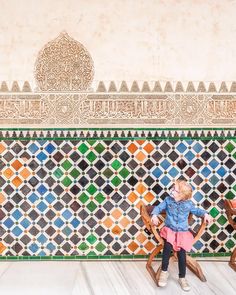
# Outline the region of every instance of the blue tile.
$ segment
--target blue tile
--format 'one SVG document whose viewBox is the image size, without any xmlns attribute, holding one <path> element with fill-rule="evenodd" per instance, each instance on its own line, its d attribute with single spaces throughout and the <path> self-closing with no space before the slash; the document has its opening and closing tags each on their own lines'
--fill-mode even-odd
<svg viewBox="0 0 236 295">
<path fill-rule="evenodd" d="M 36 156 L 41 162 L 45 160 L 46 160 L 48 156 L 43 152 L 41 152 Z"/>
<path fill-rule="evenodd" d="M 185 153 L 184 152 L 187 148 L 185 144 L 182 142 L 181 143 L 177 145 L 176 149 L 181 153 Z"/>
<path fill-rule="evenodd" d="M 31 224 L 31 223 L 28 219 L 24 218 L 20 223 L 22 227 L 23 226 L 25 228 L 29 227 Z"/>
<path fill-rule="evenodd" d="M 40 244 L 45 244 L 43 243 L 47 242 L 48 239 L 44 236 L 46 235 L 41 234 L 37 239 Z"/>
<path fill-rule="evenodd" d="M 34 154 L 39 150 L 39 147 L 34 143 L 32 143 L 28 148 L 31 153 Z"/>
<path fill-rule="evenodd" d="M 64 225 L 64 221 L 59 217 L 60 218 L 57 218 L 54 222 L 55 225 L 60 228 L 61 227 Z"/>
<path fill-rule="evenodd" d="M 35 243 L 34 243 L 30 245 L 29 248 L 33 253 L 37 252 L 37 251 L 39 248 L 37 244 Z"/>
<path fill-rule="evenodd" d="M 12 219 L 8 218 L 2 223 L 9 229 L 14 225 L 14 221 Z"/>
<path fill-rule="evenodd" d="M 42 184 L 38 187 L 37 191 L 41 194 L 39 195 L 43 195 L 49 190 Z"/>
<path fill-rule="evenodd" d="M 17 209 L 12 213 L 12 216 L 17 220 L 18 220 L 22 217 L 22 213 Z"/>
<path fill-rule="evenodd" d="M 42 212 L 44 212 L 48 207 L 42 200 L 37 206 L 38 209 Z"/>
<path fill-rule="evenodd" d="M 67 208 L 62 214 L 63 217 L 67 220 L 71 218 L 72 214 Z"/>
<path fill-rule="evenodd" d="M 16 236 L 20 236 L 23 231 L 17 226 L 12 230 L 12 233 Z"/>
<path fill-rule="evenodd" d="M 154 168 L 156 169 L 152 171 L 152 174 L 157 178 L 159 178 L 162 174 L 163 176 L 163 172 L 160 168 L 156 167 L 158 168 Z"/>
<path fill-rule="evenodd" d="M 45 200 L 50 204 L 56 199 L 54 195 L 50 193 L 45 197 Z"/>
<path fill-rule="evenodd" d="M 165 160 L 160 163 L 160 166 L 164 168 L 166 171 L 170 165 L 171 165 L 168 160 L 165 159 Z"/>
<path fill-rule="evenodd" d="M 71 222 L 72 226 L 75 228 L 77 228 L 80 223 L 80 221 L 76 218 L 74 218 Z"/>
<path fill-rule="evenodd" d="M 39 198 L 38 195 L 37 195 L 34 193 L 33 193 L 29 196 L 29 201 L 30 199 L 31 203 L 35 203 Z"/>
<path fill-rule="evenodd" d="M 56 147 L 50 143 L 45 147 L 45 149 L 50 155 L 56 148 Z"/>
</svg>

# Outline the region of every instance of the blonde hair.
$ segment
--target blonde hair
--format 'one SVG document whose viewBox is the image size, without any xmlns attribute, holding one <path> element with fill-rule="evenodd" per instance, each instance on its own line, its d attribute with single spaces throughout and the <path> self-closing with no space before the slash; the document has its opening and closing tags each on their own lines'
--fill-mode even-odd
<svg viewBox="0 0 236 295">
<path fill-rule="evenodd" d="M 184 180 L 177 180 L 173 183 L 176 185 L 177 184 L 179 188 L 180 196 L 181 200 L 186 200 L 191 199 L 192 195 L 192 188 L 190 184 L 186 181 Z"/>
</svg>

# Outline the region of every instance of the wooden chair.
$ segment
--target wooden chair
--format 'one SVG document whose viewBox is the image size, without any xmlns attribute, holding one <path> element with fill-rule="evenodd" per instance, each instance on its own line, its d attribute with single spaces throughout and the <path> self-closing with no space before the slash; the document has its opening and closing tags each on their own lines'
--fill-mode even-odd
<svg viewBox="0 0 236 295">
<path fill-rule="evenodd" d="M 229 200 L 225 199 L 224 201 L 226 212 L 228 219 L 229 222 L 236 231 L 236 222 L 233 218 L 236 214 L 236 200 Z M 235 272 L 236 270 L 236 247 L 235 247 L 230 258 L 229 265 Z"/>
<path fill-rule="evenodd" d="M 146 266 L 147 269 L 154 281 L 157 285 L 158 287 L 158 281 L 161 270 L 161 264 L 159 267 L 155 273 L 155 271 L 152 266 L 152 263 L 156 255 L 160 253 L 160 252 L 163 248 L 163 240 L 159 234 L 159 232 L 160 228 L 164 225 L 165 213 L 160 214 L 159 217 L 163 216 L 162 217 L 162 219 L 158 225 L 158 226 L 153 225 L 151 222 L 151 212 L 153 211 L 154 207 L 155 206 L 146 206 L 142 205 L 140 209 L 141 216 L 144 223 L 148 231 L 153 234 L 157 242 L 158 243 L 156 247 L 150 255 L 148 260 Z M 190 256 L 188 254 L 186 257 L 186 265 L 201 281 L 206 282 L 206 279 L 198 262 Z M 200 237 L 205 228 L 206 225 L 203 218 L 201 218 L 202 220 L 201 224 L 197 233 L 195 233 L 190 230 L 192 233 L 194 237 L 194 241 L 196 242 Z M 177 262 L 177 255 L 176 251 L 173 251 L 173 256 L 170 258 L 176 260 Z M 189 222 L 191 222 L 192 218 L 192 217 L 191 213 L 189 217 Z"/>
</svg>

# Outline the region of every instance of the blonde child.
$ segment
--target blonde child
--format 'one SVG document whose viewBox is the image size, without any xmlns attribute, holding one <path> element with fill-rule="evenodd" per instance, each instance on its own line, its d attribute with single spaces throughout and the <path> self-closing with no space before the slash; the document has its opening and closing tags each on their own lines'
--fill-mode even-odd
<svg viewBox="0 0 236 295">
<path fill-rule="evenodd" d="M 157 215 L 161 213 L 164 209 L 166 212 L 165 226 L 161 229 L 160 234 L 164 241 L 162 264 L 161 271 L 158 283 L 160 287 L 166 286 L 169 274 L 167 270 L 172 249 L 177 250 L 179 273 L 179 284 L 184 291 L 189 291 L 190 287 L 185 277 L 186 273 L 186 251 L 190 251 L 192 247 L 194 239 L 192 234 L 188 229 L 188 215 L 191 213 L 199 217 L 204 217 L 205 222 L 211 222 L 212 218 L 205 210 L 195 207 L 194 203 L 190 200 L 192 196 L 192 187 L 184 180 L 176 180 L 169 196 L 166 197 L 165 200 L 155 207 L 151 214 L 152 216 L 151 220 L 154 225 L 158 225 L 159 221 Z"/>
</svg>

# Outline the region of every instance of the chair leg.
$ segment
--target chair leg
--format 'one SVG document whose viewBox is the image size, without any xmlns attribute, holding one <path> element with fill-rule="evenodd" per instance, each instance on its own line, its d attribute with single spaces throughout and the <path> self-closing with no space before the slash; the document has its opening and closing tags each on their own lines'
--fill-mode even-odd
<svg viewBox="0 0 236 295">
<path fill-rule="evenodd" d="M 194 259 L 188 255 L 186 255 L 186 262 L 187 266 L 201 281 L 205 282 L 207 281 L 198 262 Z"/>
<path fill-rule="evenodd" d="M 158 272 L 160 268 L 160 266 L 157 272 L 155 272 L 151 264 L 152 264 L 152 262 L 156 255 L 162 250 L 163 246 L 164 245 L 160 245 L 154 249 L 152 253 L 151 253 L 146 265 L 146 268 L 150 274 L 157 286 L 158 286 L 158 277 L 160 276 L 157 276 Z"/>
<path fill-rule="evenodd" d="M 235 272 L 236 270 L 236 248 L 235 248 L 230 258 L 229 265 Z"/>
</svg>

